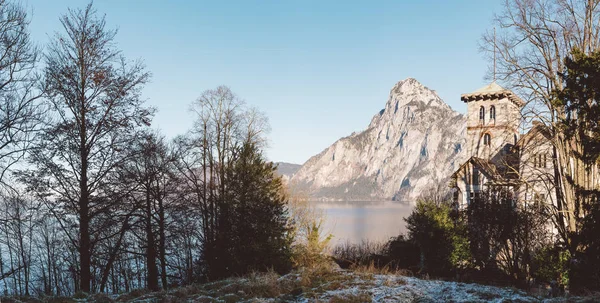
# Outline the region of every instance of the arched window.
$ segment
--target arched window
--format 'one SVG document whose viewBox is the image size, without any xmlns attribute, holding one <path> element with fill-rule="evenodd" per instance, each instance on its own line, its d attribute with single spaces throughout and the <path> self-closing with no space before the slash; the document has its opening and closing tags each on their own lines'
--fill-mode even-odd
<svg viewBox="0 0 600 303">
<path fill-rule="evenodd" d="M 495 106 L 492 105 L 490 108 L 490 118 L 491 122 L 493 120 L 495 120 Z"/>
<path fill-rule="evenodd" d="M 485 109 L 482 105 L 480 108 L 479 114 L 479 118 L 481 123 L 484 123 L 485 115 Z"/>
<path fill-rule="evenodd" d="M 491 142 L 491 138 L 490 134 L 485 133 L 483 138 L 484 140 L 484 145 L 486 146 L 490 146 Z"/>
</svg>

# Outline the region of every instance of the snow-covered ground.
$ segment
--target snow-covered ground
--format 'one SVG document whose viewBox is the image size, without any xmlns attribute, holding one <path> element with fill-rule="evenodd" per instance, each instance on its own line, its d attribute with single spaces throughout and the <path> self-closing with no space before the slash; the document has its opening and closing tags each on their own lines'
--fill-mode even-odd
<svg viewBox="0 0 600 303">
<path fill-rule="evenodd" d="M 319 270 L 295 272 L 282 276 L 275 273 L 258 274 L 243 278 L 233 278 L 209 283 L 192 285 L 154 293 L 139 290 L 120 295 L 112 295 L 100 294 L 87 297 L 69 298 L 40 298 L 34 299 L 0 298 L 0 302 L 28 303 L 33 302 L 49 302 L 82 303 L 86 302 L 107 303 L 118 302 L 157 303 L 200 302 L 204 303 L 263 302 L 297 302 L 301 303 L 316 302 L 338 303 L 343 302 L 357 303 L 366 302 L 472 302 L 542 302 L 547 303 L 570 302 L 578 303 L 589 302 L 600 302 L 600 296 L 592 295 L 585 297 L 562 297 L 552 298 L 535 296 L 514 288 L 505 288 L 466 283 L 421 279 L 392 274 L 375 274 L 369 271 L 348 271 L 339 269 L 319 271 Z"/>
<path fill-rule="evenodd" d="M 374 275 L 372 280 L 366 280 L 359 286 L 355 286 L 326 292 L 319 298 L 326 301 L 335 297 L 352 299 L 353 298 L 370 298 L 372 302 L 539 302 L 539 299 L 529 296 L 522 291 L 509 288 L 502 288 L 473 284 L 432 280 L 426 280 L 410 277 L 402 277 L 391 275 Z M 304 302 L 309 302 L 309 300 L 304 300 Z"/>
<path fill-rule="evenodd" d="M 302 273 L 293 273 L 280 277 L 273 274 L 253 277 L 232 279 L 201 285 L 159 293 L 150 293 L 137 298 L 116 298 L 121 302 L 303 302 L 465 302 L 597 302 L 591 297 L 550 298 L 536 297 L 518 289 L 497 287 L 475 284 L 434 280 L 427 280 L 390 274 L 373 274 L 339 270 L 334 273 L 327 273 L 322 277 L 315 275 L 308 277 Z"/>
</svg>

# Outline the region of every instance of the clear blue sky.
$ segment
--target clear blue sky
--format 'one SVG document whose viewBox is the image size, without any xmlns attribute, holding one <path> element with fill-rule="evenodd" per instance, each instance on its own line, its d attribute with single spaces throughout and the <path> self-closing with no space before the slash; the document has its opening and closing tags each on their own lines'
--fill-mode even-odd
<svg viewBox="0 0 600 303">
<path fill-rule="evenodd" d="M 118 28 L 117 43 L 128 59 L 142 58 L 154 76 L 142 93 L 149 103 L 159 109 L 153 124 L 170 138 L 191 128 L 193 118 L 189 112 L 189 104 L 205 90 L 223 84 L 228 86 L 248 103 L 261 109 L 268 117 L 272 128 L 267 153 L 269 159 L 300 164 L 321 151 L 339 138 L 366 128 L 373 115 L 383 108 L 391 88 L 396 82 L 411 76 L 435 91 L 454 109 L 464 113 L 466 107 L 460 100 L 460 94 L 472 91 L 485 84 L 484 75 L 490 64 L 478 50 L 479 37 L 490 27 L 493 14 L 501 9 L 501 0 L 349 1 L 203 1 L 97 0 L 94 5 L 100 13 L 106 14 L 108 28 Z M 88 2 L 80 0 L 24 0 L 32 14 L 31 30 L 33 38 L 43 47 L 55 31 L 62 30 L 58 18 L 70 7 L 84 7 Z"/>
</svg>

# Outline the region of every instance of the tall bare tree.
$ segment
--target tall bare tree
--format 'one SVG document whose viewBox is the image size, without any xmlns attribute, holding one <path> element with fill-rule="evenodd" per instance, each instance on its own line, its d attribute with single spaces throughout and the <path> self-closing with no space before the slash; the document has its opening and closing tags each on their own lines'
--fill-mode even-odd
<svg viewBox="0 0 600 303">
<path fill-rule="evenodd" d="M 7 170 L 24 156 L 25 152 L 30 146 L 32 134 L 37 128 L 43 108 L 40 97 L 42 90 L 36 70 L 36 66 L 39 60 L 39 50 L 31 41 L 28 29 L 29 21 L 25 8 L 18 3 L 6 0 L 0 0 L 0 183 L 4 183 Z"/>
<path fill-rule="evenodd" d="M 256 110 L 249 107 L 227 87 L 222 86 L 206 91 L 192 104 L 192 111 L 196 117 L 196 123 L 189 136 L 177 138 L 175 156 L 181 194 L 182 206 L 189 207 L 189 212 L 197 215 L 199 227 L 198 242 L 202 245 L 199 272 L 205 278 L 215 278 L 230 274 L 232 268 L 224 254 L 230 253 L 235 249 L 228 244 L 232 234 L 237 234 L 236 227 L 226 218 L 232 218 L 238 210 L 242 209 L 240 205 L 253 202 L 259 203 L 258 209 L 268 204 L 268 199 L 260 201 L 253 198 L 251 202 L 243 199 L 238 203 L 236 194 L 242 194 L 241 181 L 234 176 L 243 152 L 249 157 L 258 157 L 256 161 L 266 165 L 260 155 L 260 148 L 266 144 L 264 134 L 268 129 L 266 118 Z M 226 212 L 232 212 L 230 217 Z M 260 191 L 257 186 L 255 190 Z"/>
<path fill-rule="evenodd" d="M 31 156 L 31 162 L 38 167 L 30 183 L 40 191 L 74 246 L 77 250 L 79 259 L 78 290 L 92 292 L 92 258 L 96 250 L 103 245 L 112 252 L 114 247 L 104 241 L 123 236 L 122 228 L 104 229 L 106 219 L 127 218 L 126 214 L 119 216 L 114 212 L 121 198 L 111 188 L 111 176 L 119 165 L 128 157 L 127 146 L 140 126 L 149 125 L 154 110 L 144 107 L 139 92 L 150 76 L 140 61 L 128 62 L 116 48 L 114 39 L 117 31 L 106 29 L 105 17 L 99 17 L 90 3 L 85 9 L 70 10 L 60 18 L 63 29 L 63 33 L 57 33 L 49 46 L 45 59 L 45 75 L 46 95 L 51 105 L 52 117 Z M 103 273 L 111 272 L 104 267 Z M 111 220 L 110 227 L 116 227 Z"/>
<path fill-rule="evenodd" d="M 146 281 L 148 289 L 155 291 L 159 290 L 159 267 L 161 272 L 160 277 L 163 288 L 167 288 L 166 257 L 167 197 L 174 192 L 172 177 L 174 160 L 163 137 L 154 132 L 149 132 L 139 137 L 137 141 L 132 142 L 132 149 L 135 155 L 124 167 L 122 171 L 122 180 L 133 190 L 130 198 L 138 209 L 137 215 L 140 219 L 136 221 L 139 233 L 134 235 L 145 249 L 144 253 L 147 276 Z"/>
<path fill-rule="evenodd" d="M 10 270 L 14 273 L 12 277 L 14 282 L 14 289 L 13 293 L 21 295 L 30 295 L 30 288 L 32 273 L 33 238 L 35 219 L 35 213 L 32 201 L 28 200 L 22 193 L 12 192 L 3 193 L 0 199 L 0 207 L 2 207 L 2 214 L 0 217 L 0 232 L 3 238 L 0 243 L 5 245 L 9 258 Z"/>
<path fill-rule="evenodd" d="M 497 70 L 493 71 L 497 78 L 521 95 L 528 103 L 523 113 L 526 120 L 536 119 L 541 120 L 551 130 L 554 149 L 553 161 L 557 200 L 555 213 L 558 217 L 554 220 L 565 244 L 572 247 L 570 235 L 578 231 L 577 220 L 582 213 L 582 206 L 576 194 L 576 188 L 592 187 L 590 172 L 583 163 L 573 156 L 584 149 L 580 141 L 568 139 L 556 126 L 566 119 L 565 108 L 555 105 L 553 91 L 562 90 L 564 85 L 560 73 L 565 71 L 564 60 L 574 48 L 579 49 L 585 54 L 590 54 L 600 47 L 600 0 L 505 0 L 505 7 L 502 13 L 496 16 L 495 21 L 499 33 L 497 39 L 491 31 L 484 35 L 482 48 L 491 56 L 497 54 Z"/>
</svg>

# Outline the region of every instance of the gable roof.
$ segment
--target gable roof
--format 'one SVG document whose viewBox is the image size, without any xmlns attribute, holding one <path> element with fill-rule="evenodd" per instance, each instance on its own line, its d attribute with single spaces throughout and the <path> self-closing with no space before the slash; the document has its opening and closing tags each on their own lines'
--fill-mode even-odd
<svg viewBox="0 0 600 303">
<path fill-rule="evenodd" d="M 489 178 L 493 180 L 502 180 L 503 178 L 498 172 L 496 165 L 489 161 L 485 159 L 473 156 L 466 161 L 453 173 L 452 178 L 456 177 L 459 172 L 467 165 L 471 164 L 476 167 Z"/>
<path fill-rule="evenodd" d="M 542 123 L 538 121 L 533 121 L 533 125 L 525 135 L 521 136 L 517 142 L 516 146 L 522 147 L 534 140 L 537 141 L 533 143 L 543 143 L 552 140 L 552 135 L 549 128 Z"/>
<path fill-rule="evenodd" d="M 471 157 L 464 163 L 452 174 L 451 179 L 456 180 L 458 174 L 462 171 L 464 167 L 468 165 L 472 165 L 478 168 L 480 172 L 484 174 L 489 180 L 489 183 L 502 186 L 505 185 L 515 185 L 519 183 L 519 180 L 513 176 L 510 172 L 506 171 L 506 169 L 502 170 L 496 165 L 492 162 L 488 160 L 481 158 L 475 157 Z"/>
<path fill-rule="evenodd" d="M 463 94 L 461 96 L 461 101 L 467 102 L 481 100 L 498 99 L 506 97 L 512 102 L 518 106 L 522 108 L 525 104 L 525 102 L 510 90 L 504 88 L 495 82 L 493 82 L 483 87 L 482 87 L 471 93 Z"/>
</svg>

